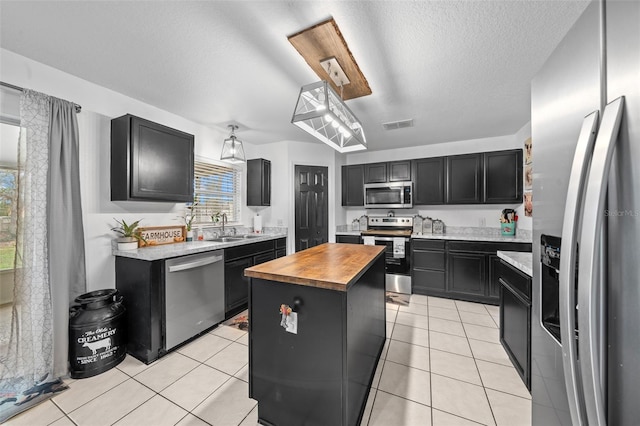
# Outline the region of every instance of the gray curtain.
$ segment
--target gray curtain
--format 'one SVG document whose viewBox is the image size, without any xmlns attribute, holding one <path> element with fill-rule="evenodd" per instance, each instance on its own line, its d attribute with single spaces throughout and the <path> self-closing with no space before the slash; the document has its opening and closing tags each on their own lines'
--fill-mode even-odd
<svg viewBox="0 0 640 426">
<path fill-rule="evenodd" d="M 53 319 L 54 354 L 53 365 L 53 376 L 67 375 L 68 345 L 68 314 L 70 303 L 86 290 L 85 252 L 80 190 L 78 142 L 78 128 L 74 103 L 51 97 L 51 114 L 49 130 L 49 151 L 47 220 L 49 255 L 49 270 Z"/>
<path fill-rule="evenodd" d="M 9 345 L 0 345 L 0 423 L 65 387 L 60 377 L 68 374 L 68 314 L 71 300 L 86 290 L 83 224 L 80 197 L 78 149 L 78 130 L 74 104 L 29 90 L 24 90 L 20 104 L 21 128 L 18 149 L 17 221 L 14 290 Z"/>
</svg>

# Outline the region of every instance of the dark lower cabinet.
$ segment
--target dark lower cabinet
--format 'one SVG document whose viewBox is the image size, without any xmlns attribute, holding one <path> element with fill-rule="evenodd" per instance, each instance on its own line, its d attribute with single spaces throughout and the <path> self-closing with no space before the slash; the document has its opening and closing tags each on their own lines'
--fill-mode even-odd
<svg viewBox="0 0 640 426">
<path fill-rule="evenodd" d="M 487 277 L 486 273 L 487 269 L 486 255 L 484 253 L 464 252 L 454 252 L 450 251 L 447 256 L 447 260 L 449 267 L 449 273 L 447 279 L 447 291 L 451 294 L 455 294 L 462 297 L 466 297 L 476 299 L 484 298 L 487 285 Z"/>
<path fill-rule="evenodd" d="M 234 311 L 247 303 L 248 293 L 248 286 L 249 278 L 244 276 L 244 270 L 254 265 L 253 256 L 249 256 L 244 258 L 225 262 L 225 307 L 226 317 L 231 316 L 227 313 Z"/>
<path fill-rule="evenodd" d="M 435 296 L 444 296 L 446 292 L 445 267 L 446 263 L 445 248 L 445 242 L 422 239 L 412 239 L 412 245 L 411 256 L 412 292 L 418 294 L 429 294 Z"/>
<path fill-rule="evenodd" d="M 248 298 L 249 278 L 244 276 L 244 270 L 249 267 L 263 263 L 274 259 L 286 255 L 286 238 L 261 242 L 234 247 L 225 250 L 225 317 L 228 318 L 243 310 L 247 307 Z"/>
<path fill-rule="evenodd" d="M 360 424 L 379 358 L 385 342 L 385 265 L 384 256 L 379 256 L 367 270 L 344 291 L 252 278 L 250 286 L 249 321 L 249 396 L 258 401 L 258 422 L 264 425 L 293 425 L 356 426 Z M 282 328 L 278 311 L 281 304 L 288 304 L 296 310 L 298 322 L 297 334 L 289 333 Z"/>
<path fill-rule="evenodd" d="M 360 235 L 336 235 L 336 242 L 339 243 L 361 244 L 361 239 Z"/>
<path fill-rule="evenodd" d="M 127 330 L 127 352 L 147 364 L 156 360 L 166 353 L 164 346 L 163 330 L 165 299 L 164 295 L 165 289 L 165 260 L 146 261 L 138 259 L 116 256 L 115 263 L 116 287 L 127 310 L 126 320 Z"/>
<path fill-rule="evenodd" d="M 500 300 L 500 341 L 527 388 L 531 391 L 531 278 L 502 260 L 499 266 Z"/>
<path fill-rule="evenodd" d="M 530 243 L 475 242 L 465 241 L 449 241 L 413 238 L 411 252 L 412 260 L 412 293 L 498 305 L 500 300 L 500 285 L 498 281 L 498 273 L 499 259 L 496 254 L 498 250 L 509 251 L 531 252 L 532 247 Z"/>
</svg>

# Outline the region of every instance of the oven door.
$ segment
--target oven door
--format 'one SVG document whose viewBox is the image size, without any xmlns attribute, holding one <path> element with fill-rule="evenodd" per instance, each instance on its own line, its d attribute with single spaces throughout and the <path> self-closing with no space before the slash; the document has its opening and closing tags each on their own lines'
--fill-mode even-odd
<svg viewBox="0 0 640 426">
<path fill-rule="evenodd" d="M 403 238 L 404 242 L 404 255 L 394 253 L 394 238 L 390 237 L 374 237 L 375 245 L 385 246 L 386 291 L 407 294 L 411 294 L 410 258 L 410 238 Z"/>
</svg>

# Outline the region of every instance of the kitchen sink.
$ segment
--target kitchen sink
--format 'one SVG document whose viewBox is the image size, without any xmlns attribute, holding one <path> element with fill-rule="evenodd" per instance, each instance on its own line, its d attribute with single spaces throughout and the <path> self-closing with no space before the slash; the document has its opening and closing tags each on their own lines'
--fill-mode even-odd
<svg viewBox="0 0 640 426">
<path fill-rule="evenodd" d="M 207 240 L 207 241 L 216 242 L 221 242 L 221 243 L 237 241 L 242 239 L 243 238 L 233 237 L 221 237 L 219 238 L 215 238 Z"/>
<path fill-rule="evenodd" d="M 229 242 L 238 241 L 247 239 L 258 238 L 264 236 L 262 235 L 258 235 L 246 234 L 244 235 L 228 236 L 210 239 L 207 241 L 218 242 L 224 242 L 222 243 Z"/>
</svg>

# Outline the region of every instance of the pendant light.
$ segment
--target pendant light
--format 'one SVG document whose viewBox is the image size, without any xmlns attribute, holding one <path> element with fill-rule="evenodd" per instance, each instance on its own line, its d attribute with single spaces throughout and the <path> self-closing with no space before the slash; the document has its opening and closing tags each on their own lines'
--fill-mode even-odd
<svg viewBox="0 0 640 426">
<path fill-rule="evenodd" d="M 242 141 L 238 140 L 235 135 L 235 131 L 239 126 L 231 124 L 227 126 L 231 129 L 230 137 L 224 140 L 222 151 L 220 159 L 227 162 L 236 164 L 239 163 L 244 163 L 246 160 L 244 151 Z"/>
<path fill-rule="evenodd" d="M 367 148 L 366 140 L 361 123 L 346 105 L 343 100 L 325 80 L 302 86 L 296 105 L 292 119 L 292 123 L 341 153 L 363 150 Z M 332 59 L 327 61 L 327 73 L 342 90 L 346 76 L 333 57 Z M 332 73 L 332 63 L 334 68 Z"/>
</svg>

